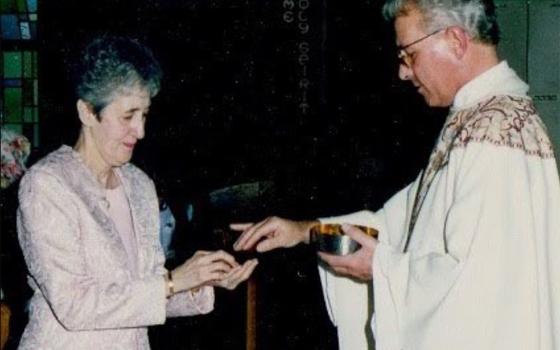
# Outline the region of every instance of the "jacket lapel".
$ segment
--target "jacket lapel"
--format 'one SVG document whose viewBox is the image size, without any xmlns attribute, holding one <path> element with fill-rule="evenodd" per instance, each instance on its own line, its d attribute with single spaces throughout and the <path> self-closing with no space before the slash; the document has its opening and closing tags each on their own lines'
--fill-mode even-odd
<svg viewBox="0 0 560 350">
<path fill-rule="evenodd" d="M 108 212 L 109 204 L 104 191 L 94 178 L 92 173 L 83 162 L 78 153 L 69 147 L 65 147 L 67 152 L 66 155 L 72 160 L 66 164 L 71 164 L 66 171 L 68 183 L 82 200 L 94 221 L 100 226 L 101 230 L 109 244 L 105 247 L 111 250 L 111 255 L 115 257 L 115 263 L 126 266 L 127 264 L 127 258 L 121 238 Z"/>
<path fill-rule="evenodd" d="M 133 185 L 134 180 L 132 172 L 127 171 L 126 166 L 116 170 L 121 180 L 130 208 L 134 231 L 137 250 L 136 263 L 136 271 L 140 276 L 144 275 L 146 269 L 145 265 L 148 258 L 147 256 L 146 245 L 148 241 L 146 239 L 146 226 L 143 222 L 145 221 L 146 210 L 143 209 L 143 203 L 145 199 L 141 190 Z"/>
</svg>

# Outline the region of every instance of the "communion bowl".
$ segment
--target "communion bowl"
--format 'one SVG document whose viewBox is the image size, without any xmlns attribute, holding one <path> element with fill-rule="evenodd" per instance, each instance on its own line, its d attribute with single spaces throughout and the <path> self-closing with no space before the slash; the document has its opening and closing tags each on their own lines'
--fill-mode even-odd
<svg viewBox="0 0 560 350">
<path fill-rule="evenodd" d="M 318 251 L 319 251 L 335 255 L 346 255 L 351 254 L 358 250 L 361 246 L 360 244 L 345 234 L 342 229 L 342 225 L 338 224 L 320 224 L 312 227 L 310 231 L 310 242 L 315 245 Z M 351 225 L 359 229 L 366 234 L 373 237 L 377 237 L 378 233 L 376 229 L 369 227 L 355 225 Z"/>
</svg>

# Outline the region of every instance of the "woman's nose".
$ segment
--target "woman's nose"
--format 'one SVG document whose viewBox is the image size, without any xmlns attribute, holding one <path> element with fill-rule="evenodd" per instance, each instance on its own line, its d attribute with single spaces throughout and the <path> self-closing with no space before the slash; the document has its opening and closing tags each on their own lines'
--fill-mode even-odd
<svg viewBox="0 0 560 350">
<path fill-rule="evenodd" d="M 143 118 L 139 118 L 133 126 L 133 130 L 137 139 L 143 139 L 145 135 L 145 122 Z"/>
</svg>

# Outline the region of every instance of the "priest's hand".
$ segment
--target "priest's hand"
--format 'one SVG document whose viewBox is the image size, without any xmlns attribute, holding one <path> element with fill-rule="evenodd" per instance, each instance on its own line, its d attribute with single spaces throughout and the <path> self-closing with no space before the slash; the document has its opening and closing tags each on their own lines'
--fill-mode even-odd
<svg viewBox="0 0 560 350">
<path fill-rule="evenodd" d="M 314 225 L 320 223 L 317 221 L 294 221 L 277 217 L 270 217 L 258 223 L 231 224 L 230 228 L 236 231 L 242 232 L 240 236 L 234 244 L 234 249 L 238 251 L 243 250 L 251 250 L 254 246 L 257 252 L 264 252 L 281 247 L 285 248 L 294 246 L 302 242 L 309 243 L 310 228 Z"/>
<path fill-rule="evenodd" d="M 342 225 L 344 233 L 360 244 L 362 248 L 351 254 L 343 256 L 339 256 L 320 252 L 318 253 L 321 259 L 327 263 L 330 268 L 340 275 L 349 276 L 356 278 L 363 281 L 368 281 L 372 279 L 373 275 L 373 258 L 378 241 L 374 238 L 366 234 L 358 228 L 346 224 Z"/>
</svg>

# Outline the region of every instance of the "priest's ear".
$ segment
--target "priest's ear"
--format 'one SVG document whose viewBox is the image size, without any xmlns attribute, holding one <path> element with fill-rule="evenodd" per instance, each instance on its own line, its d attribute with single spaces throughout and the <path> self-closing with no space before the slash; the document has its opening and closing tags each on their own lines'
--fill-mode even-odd
<svg viewBox="0 0 560 350">
<path fill-rule="evenodd" d="M 450 44 L 453 53 L 457 59 L 462 59 L 465 54 L 466 54 L 468 46 L 471 40 L 470 36 L 464 29 L 457 26 L 451 26 L 445 29 L 445 34 L 447 39 Z"/>
<path fill-rule="evenodd" d="M 91 126 L 99 122 L 98 117 L 93 108 L 91 104 L 79 98 L 77 102 L 77 107 L 79 118 L 81 122 L 84 126 Z"/>
</svg>

